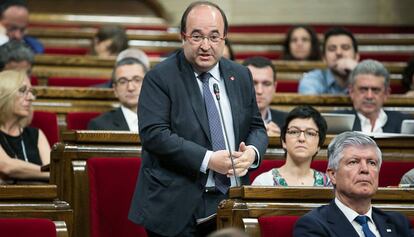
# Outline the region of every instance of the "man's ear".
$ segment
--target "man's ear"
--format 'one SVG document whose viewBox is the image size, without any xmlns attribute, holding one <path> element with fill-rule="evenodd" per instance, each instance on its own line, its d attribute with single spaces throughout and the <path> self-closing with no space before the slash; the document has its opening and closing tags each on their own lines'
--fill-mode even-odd
<svg viewBox="0 0 414 237">
<path fill-rule="evenodd" d="M 326 172 L 331 181 L 333 185 L 336 185 L 336 172 L 335 170 L 331 168 L 327 168 L 327 171 Z"/>
</svg>

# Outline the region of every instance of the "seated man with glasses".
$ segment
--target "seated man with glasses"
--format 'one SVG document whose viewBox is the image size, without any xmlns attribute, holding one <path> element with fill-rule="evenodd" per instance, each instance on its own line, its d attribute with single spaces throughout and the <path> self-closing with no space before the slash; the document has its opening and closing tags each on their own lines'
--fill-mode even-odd
<svg viewBox="0 0 414 237">
<path fill-rule="evenodd" d="M 326 121 L 317 110 L 310 106 L 299 106 L 292 110 L 287 116 L 285 123 L 282 127 L 280 136 L 283 148 L 285 152 L 286 161 L 284 165 L 278 168 L 274 168 L 267 172 L 261 174 L 253 181 L 252 185 L 279 186 L 330 186 L 330 181 L 326 174 L 311 168 L 311 163 L 313 159 L 317 154 L 322 144 L 324 143 L 327 127 Z"/>
<path fill-rule="evenodd" d="M 349 95 L 351 98 L 353 105 L 353 110 L 345 111 L 338 111 L 338 113 L 348 113 L 356 115 L 353 127 L 353 131 L 360 131 L 368 133 L 400 133 L 402 121 L 406 119 L 413 119 L 410 115 L 395 111 L 388 111 L 383 109 L 383 105 L 390 94 L 390 76 L 387 70 L 382 63 L 374 60 L 364 60 L 359 63 L 351 73 L 349 81 Z"/>
<path fill-rule="evenodd" d="M 345 132 L 336 136 L 328 146 L 328 165 L 327 172 L 334 187 L 335 198 L 327 205 L 323 205 L 313 210 L 302 217 L 298 220 L 294 227 L 293 236 L 298 237 L 307 236 L 330 237 L 344 237 L 355 236 L 376 237 L 381 236 L 404 237 L 413 236 L 409 220 L 401 214 L 396 212 L 385 212 L 372 206 L 371 201 L 378 188 L 379 177 L 382 160 L 382 155 L 380 150 L 375 141 L 367 135 L 357 132 Z"/>
<path fill-rule="evenodd" d="M 102 114 L 89 122 L 88 129 L 93 130 L 117 130 L 139 132 L 138 123 L 137 110 L 138 100 L 141 89 L 143 79 L 148 68 L 138 59 L 133 57 L 126 57 L 117 62 L 112 73 L 112 85 L 114 93 L 121 103 L 121 107 Z"/>
</svg>

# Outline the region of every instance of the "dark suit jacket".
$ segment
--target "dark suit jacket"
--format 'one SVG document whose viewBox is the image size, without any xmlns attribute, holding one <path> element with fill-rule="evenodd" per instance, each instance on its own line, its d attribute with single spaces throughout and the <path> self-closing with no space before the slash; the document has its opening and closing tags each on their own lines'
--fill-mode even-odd
<svg viewBox="0 0 414 237">
<path fill-rule="evenodd" d="M 285 113 L 287 112 L 271 109 L 270 108 L 272 119 L 272 121 L 278 125 L 280 129 L 284 125 L 285 121 L 286 118 L 288 113 Z"/>
<path fill-rule="evenodd" d="M 388 111 L 384 110 L 388 117 L 386 124 L 382 127 L 384 133 L 401 133 L 401 125 L 403 120 L 410 119 L 414 119 L 410 116 L 412 115 L 402 113 L 397 111 Z M 355 121 L 353 127 L 353 131 L 361 131 L 361 123 L 359 118 L 355 110 L 345 110 L 343 111 L 334 111 L 337 113 L 355 114 Z"/>
<path fill-rule="evenodd" d="M 142 163 L 135 192 L 132 201 L 129 217 L 133 222 L 143 225 L 147 229 L 166 236 L 176 235 L 182 231 L 187 223 L 194 218 L 196 208 L 202 205 L 203 195 L 208 174 L 200 172 L 201 164 L 207 150 L 212 150 L 207 114 L 202 96 L 191 65 L 185 58 L 181 50 L 156 66 L 146 74 L 141 91 L 138 108 L 140 135 L 142 146 Z M 262 157 L 265 152 L 268 141 L 265 128 L 257 107 L 251 74 L 247 68 L 223 58 L 219 61 L 221 75 L 224 80 L 232 111 L 236 150 L 240 142 L 244 141 L 248 145 L 254 145 Z M 214 204 L 205 212 L 210 214 L 215 213 L 219 200 L 215 200 Z M 247 175 L 241 178 L 243 184 L 247 184 L 249 180 Z"/>
<path fill-rule="evenodd" d="M 333 200 L 329 205 L 325 205 L 315 209 L 300 218 L 295 225 L 293 236 L 296 237 L 354 237 L 359 237 L 359 236 L 351 224 L 337 206 Z M 379 209 L 372 207 L 372 217 L 381 236 L 384 237 L 409 237 L 413 236 L 408 219 L 400 213 L 392 212 L 384 212 Z"/>
<path fill-rule="evenodd" d="M 121 108 L 117 108 L 110 111 L 106 112 L 91 120 L 88 124 L 88 130 L 114 130 L 129 131 L 129 128 L 126 120 L 122 112 Z"/>
</svg>

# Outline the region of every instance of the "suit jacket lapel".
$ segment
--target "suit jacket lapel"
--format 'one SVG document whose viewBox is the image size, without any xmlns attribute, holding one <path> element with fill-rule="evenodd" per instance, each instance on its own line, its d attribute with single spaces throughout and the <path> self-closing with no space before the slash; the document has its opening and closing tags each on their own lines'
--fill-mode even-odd
<svg viewBox="0 0 414 237">
<path fill-rule="evenodd" d="M 345 216 L 342 212 L 337 206 L 334 201 L 331 201 L 328 207 L 330 210 L 327 211 L 328 215 L 327 216 L 327 221 L 329 224 L 331 228 L 330 229 L 334 232 L 335 232 L 336 236 L 338 236 L 359 237 L 358 233 L 357 233 L 352 225 Z"/>
<path fill-rule="evenodd" d="M 209 128 L 207 115 L 203 99 L 197 82 L 197 78 L 195 77 L 194 72 L 191 66 L 184 57 L 184 53 L 182 51 L 177 54 L 177 59 L 179 63 L 181 70 L 181 77 L 184 81 L 184 85 L 189 96 L 189 100 L 191 101 L 192 108 L 200 124 L 202 129 L 207 137 L 211 145 L 211 138 Z"/>
<path fill-rule="evenodd" d="M 353 131 L 362 131 L 361 124 L 360 120 L 355 109 L 353 109 L 353 112 L 355 116 L 355 119 L 353 127 Z"/>
<path fill-rule="evenodd" d="M 129 130 L 129 127 L 125 117 L 122 112 L 121 108 L 120 107 L 115 111 L 114 115 L 113 126 L 118 129 L 121 130 Z"/>
<path fill-rule="evenodd" d="M 236 142 L 235 147 L 236 150 L 238 150 L 238 144 L 237 144 L 239 136 L 239 111 L 235 109 L 241 108 L 237 89 L 237 85 L 242 82 L 238 82 L 234 72 L 232 68 L 230 66 L 224 59 L 220 60 L 220 72 L 225 84 L 227 95 L 230 103 L 233 121 L 233 125 L 235 141 Z"/>
<path fill-rule="evenodd" d="M 373 207 L 372 216 L 376 226 L 382 237 L 391 237 L 396 236 L 396 232 L 394 224 L 388 222 L 388 219 L 381 215 L 376 212 L 374 208 Z"/>
</svg>

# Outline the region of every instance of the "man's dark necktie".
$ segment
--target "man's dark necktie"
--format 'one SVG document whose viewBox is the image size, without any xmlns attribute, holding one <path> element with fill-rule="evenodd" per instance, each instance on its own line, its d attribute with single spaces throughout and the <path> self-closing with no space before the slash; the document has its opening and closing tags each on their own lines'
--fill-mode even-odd
<svg viewBox="0 0 414 237">
<path fill-rule="evenodd" d="M 221 124 L 220 117 L 219 113 L 212 94 L 209 87 L 209 80 L 212 74 L 208 73 L 203 73 L 198 76 L 202 83 L 204 99 L 205 104 L 208 118 L 213 151 L 224 150 L 226 149 L 226 147 Z M 230 179 L 225 175 L 215 172 L 214 173 L 215 186 L 218 190 L 224 194 L 228 191 L 230 184 Z"/>
<path fill-rule="evenodd" d="M 364 215 L 360 215 L 355 218 L 355 221 L 361 225 L 362 227 L 363 232 L 365 236 L 366 237 L 375 237 L 375 236 L 371 230 L 369 229 L 368 224 L 368 217 Z"/>
</svg>

